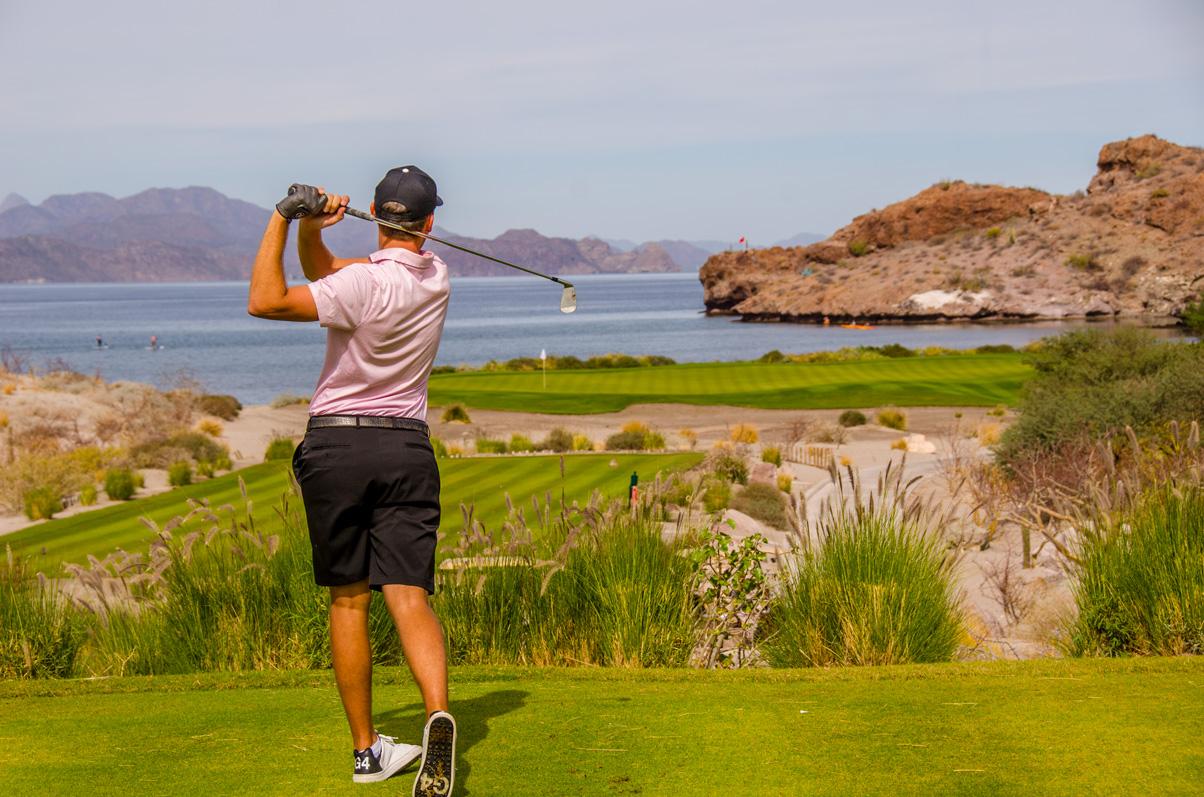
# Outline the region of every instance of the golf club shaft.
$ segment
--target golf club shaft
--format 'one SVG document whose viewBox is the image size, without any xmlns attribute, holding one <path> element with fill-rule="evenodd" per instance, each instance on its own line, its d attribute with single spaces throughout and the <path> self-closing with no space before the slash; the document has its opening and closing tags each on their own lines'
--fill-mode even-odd
<svg viewBox="0 0 1204 797">
<path fill-rule="evenodd" d="M 362 211 L 347 207 L 345 213 L 354 217 L 384 225 L 408 234 L 418 236 L 479 257 L 567 286 L 572 285 L 558 278 L 540 273 L 474 250 L 447 241 L 432 235 L 425 233 L 409 230 L 397 224 L 380 219 Z"/>
</svg>

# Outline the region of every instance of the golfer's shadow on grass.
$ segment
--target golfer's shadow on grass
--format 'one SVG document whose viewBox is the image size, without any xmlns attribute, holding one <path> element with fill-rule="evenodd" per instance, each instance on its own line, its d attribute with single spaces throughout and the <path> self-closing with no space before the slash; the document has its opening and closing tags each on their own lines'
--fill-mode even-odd
<svg viewBox="0 0 1204 797">
<path fill-rule="evenodd" d="M 457 731 L 456 746 L 457 758 L 455 784 L 456 797 L 468 797 L 471 771 L 464 754 L 488 736 L 490 720 L 522 708 L 530 694 L 525 691 L 509 689 L 496 691 L 466 700 L 453 700 L 451 708 L 456 721 Z M 376 716 L 379 731 L 408 743 L 415 727 L 422 727 L 425 721 L 424 705 L 417 702 Z M 415 765 L 411 765 L 397 778 L 402 778 L 416 771 Z"/>
</svg>

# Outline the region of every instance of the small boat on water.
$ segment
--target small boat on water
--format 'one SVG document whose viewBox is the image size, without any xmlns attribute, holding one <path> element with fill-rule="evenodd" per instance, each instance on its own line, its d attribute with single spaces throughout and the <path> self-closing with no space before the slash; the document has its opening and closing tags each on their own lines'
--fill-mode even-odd
<svg viewBox="0 0 1204 797">
<path fill-rule="evenodd" d="M 849 324 L 841 324 L 842 328 L 852 329 L 867 330 L 874 329 L 877 328 L 873 325 Z"/>
</svg>

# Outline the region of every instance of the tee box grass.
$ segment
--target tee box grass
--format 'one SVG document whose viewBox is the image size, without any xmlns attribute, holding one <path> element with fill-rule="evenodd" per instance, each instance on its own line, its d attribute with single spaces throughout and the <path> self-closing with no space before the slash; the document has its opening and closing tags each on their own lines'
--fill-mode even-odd
<svg viewBox="0 0 1204 797">
<path fill-rule="evenodd" d="M 595 489 L 610 497 L 624 496 L 633 472 L 643 481 L 651 481 L 658 474 L 691 468 L 702 459 L 703 454 L 686 452 L 666 454 L 570 454 L 564 456 L 565 468 L 561 478 L 559 456 L 521 456 L 438 459 L 442 483 L 441 499 L 443 546 L 454 545 L 455 534 L 463 525 L 460 503 L 474 506 L 474 517 L 491 529 L 500 526 L 508 514 L 504 497 L 509 493 L 516 506 L 527 505 L 526 517 L 531 518 L 530 498 L 534 493 L 542 503 L 548 490 L 557 502 L 563 489 L 566 502 L 584 506 Z M 269 462 L 153 496 L 35 525 L 3 537 L 14 553 L 32 557 L 34 568 L 51 574 L 61 562 L 83 563 L 89 554 L 101 558 L 119 548 L 131 553 L 146 550 L 155 533 L 139 519 L 150 518 L 162 529 L 172 518 L 188 514 L 187 499 L 207 499 L 213 509 L 229 504 L 245 522 L 245 508 L 238 479 L 244 481 L 256 526 L 270 534 L 280 521 L 277 512 L 289 483 L 288 464 Z M 210 524 L 197 520 L 184 529 L 207 528 Z M 302 510 L 300 499 L 293 501 L 292 508 Z"/>
<path fill-rule="evenodd" d="M 797 797 L 863 795 L 1199 795 L 1204 771 L 1204 658 L 1055 660 L 803 670 L 704 671 L 488 667 L 452 668 L 451 701 L 459 732 L 456 797 L 633 794 L 684 797 L 751 794 Z M 377 787 L 351 783 L 351 742 L 332 676 L 327 670 L 0 684 L 0 795 L 308 795 L 409 794 L 414 768 Z M 377 668 L 374 696 L 376 727 L 406 743 L 418 743 L 424 717 L 416 689 L 403 668 Z"/>
<path fill-rule="evenodd" d="M 472 372 L 434 375 L 429 382 L 431 404 L 441 406 L 459 401 L 470 408 L 573 414 L 616 412 L 638 403 L 673 403 L 738 406 L 771 409 L 823 409 L 886 406 L 992 406 L 1015 402 L 1022 380 L 1032 372 L 1021 354 L 959 355 L 808 364 L 747 362 L 686 364 L 640 368 L 548 371 L 544 388 L 542 372 Z"/>
</svg>

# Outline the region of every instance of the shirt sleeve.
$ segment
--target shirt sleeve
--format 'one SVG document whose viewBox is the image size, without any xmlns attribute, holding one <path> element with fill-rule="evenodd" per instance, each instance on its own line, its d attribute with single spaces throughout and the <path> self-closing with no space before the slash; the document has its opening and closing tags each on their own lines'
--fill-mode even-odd
<svg viewBox="0 0 1204 797">
<path fill-rule="evenodd" d="M 309 285 L 316 307 L 320 326 L 352 331 L 361 323 L 369 306 L 374 288 L 371 277 L 361 268 L 350 266 L 339 270 Z"/>
</svg>

